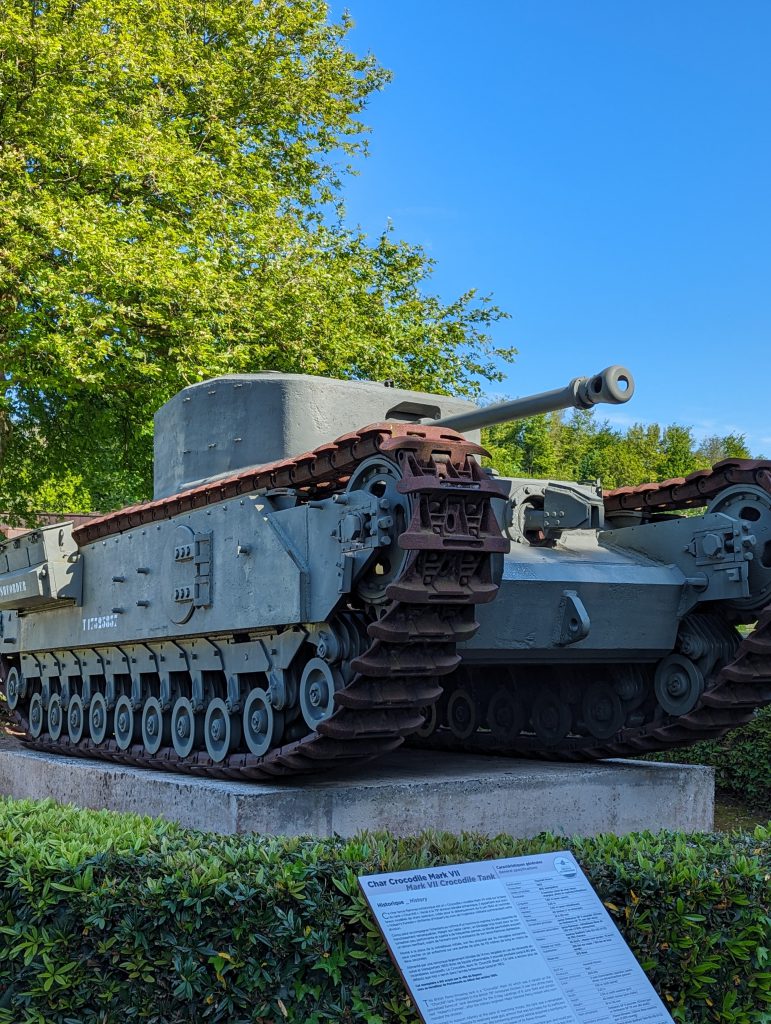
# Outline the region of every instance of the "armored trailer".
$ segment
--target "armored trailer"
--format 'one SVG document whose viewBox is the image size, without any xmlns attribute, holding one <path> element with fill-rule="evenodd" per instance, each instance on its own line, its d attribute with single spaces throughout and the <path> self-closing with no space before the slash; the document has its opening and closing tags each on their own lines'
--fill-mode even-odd
<svg viewBox="0 0 771 1024">
<path fill-rule="evenodd" d="M 771 698 L 771 463 L 738 460 L 678 480 L 603 493 L 598 484 L 500 478 L 483 464 L 478 432 L 483 425 L 554 409 L 626 402 L 635 390 L 630 372 L 615 366 L 561 389 L 492 407 L 375 384 L 271 373 L 224 377 L 187 387 L 156 413 L 154 500 L 83 522 L 50 524 L 0 544 L 0 672 L 9 704 L 34 748 L 222 777 L 267 778 L 354 765 L 409 742 L 423 746 L 559 758 L 593 758 L 655 750 L 721 735 Z M 736 626 L 757 623 L 744 639 Z"/>
</svg>

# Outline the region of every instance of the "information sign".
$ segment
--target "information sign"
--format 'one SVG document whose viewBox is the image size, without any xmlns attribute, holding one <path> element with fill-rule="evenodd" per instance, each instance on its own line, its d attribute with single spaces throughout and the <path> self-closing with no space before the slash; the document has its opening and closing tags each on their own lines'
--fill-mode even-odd
<svg viewBox="0 0 771 1024">
<path fill-rule="evenodd" d="M 365 876 L 358 880 L 424 1024 L 673 1024 L 671 1018 L 572 855 L 564 852 Z"/>
</svg>

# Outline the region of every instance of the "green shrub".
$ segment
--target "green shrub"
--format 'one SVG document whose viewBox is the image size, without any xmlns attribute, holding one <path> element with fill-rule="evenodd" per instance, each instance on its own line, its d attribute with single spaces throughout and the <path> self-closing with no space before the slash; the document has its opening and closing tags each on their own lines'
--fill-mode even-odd
<svg viewBox="0 0 771 1024">
<path fill-rule="evenodd" d="M 753 719 L 746 725 L 730 732 L 719 740 L 701 742 L 688 747 L 649 756 L 654 760 L 693 764 L 704 764 L 714 766 L 716 770 L 716 785 L 722 791 L 736 797 L 750 807 L 771 815 L 771 704 L 758 711 Z"/>
<path fill-rule="evenodd" d="M 319 1024 L 323 1021 L 415 1024 L 417 1019 L 356 884 L 357 874 L 571 848 L 677 1021 L 767 1024 L 771 1007 L 771 978 L 768 961 L 771 830 L 759 828 L 752 834 L 686 836 L 668 833 L 566 840 L 547 835 L 525 841 L 432 833 L 401 841 L 379 833 L 325 840 L 207 835 L 135 817 L 0 800 L 0 1023 L 9 1024 L 98 1024 L 203 1022 Z"/>
</svg>

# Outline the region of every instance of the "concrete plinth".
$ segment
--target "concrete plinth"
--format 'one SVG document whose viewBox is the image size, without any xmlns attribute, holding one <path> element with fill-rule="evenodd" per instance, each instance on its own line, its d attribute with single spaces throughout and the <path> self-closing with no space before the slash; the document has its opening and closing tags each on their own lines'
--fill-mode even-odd
<svg viewBox="0 0 771 1024">
<path fill-rule="evenodd" d="M 618 760 L 586 764 L 561 764 L 403 750 L 350 775 L 338 774 L 300 781 L 265 784 L 208 780 L 16 749 L 0 751 L 0 793 L 17 798 L 46 799 L 87 808 L 128 811 L 174 820 L 188 827 L 221 833 L 252 832 L 271 834 L 351 835 L 363 829 L 387 830 L 396 835 L 409 835 L 430 828 L 459 832 L 464 830 L 528 837 L 546 829 L 563 835 L 611 832 L 618 834 L 646 829 L 709 830 L 713 827 L 714 771 L 706 767 Z"/>
</svg>

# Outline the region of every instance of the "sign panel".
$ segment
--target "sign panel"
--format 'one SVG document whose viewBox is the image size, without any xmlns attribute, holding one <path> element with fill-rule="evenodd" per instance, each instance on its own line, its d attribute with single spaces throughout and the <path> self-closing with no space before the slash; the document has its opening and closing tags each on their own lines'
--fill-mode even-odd
<svg viewBox="0 0 771 1024">
<path fill-rule="evenodd" d="M 553 853 L 359 877 L 359 882 L 424 1024 L 674 1024 L 671 1018 L 570 852 Z"/>
</svg>

